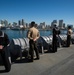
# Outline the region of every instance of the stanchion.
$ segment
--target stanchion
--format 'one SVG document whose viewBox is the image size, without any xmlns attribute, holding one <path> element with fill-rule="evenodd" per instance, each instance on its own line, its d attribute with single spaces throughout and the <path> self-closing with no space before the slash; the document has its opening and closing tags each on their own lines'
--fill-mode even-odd
<svg viewBox="0 0 74 75">
<path fill-rule="evenodd" d="M 44 54 L 44 50 L 42 45 L 42 54 Z"/>
</svg>

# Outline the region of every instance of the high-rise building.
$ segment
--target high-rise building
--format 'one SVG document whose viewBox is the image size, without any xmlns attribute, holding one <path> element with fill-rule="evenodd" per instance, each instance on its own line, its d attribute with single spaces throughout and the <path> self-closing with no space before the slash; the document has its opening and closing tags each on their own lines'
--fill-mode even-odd
<svg viewBox="0 0 74 75">
<path fill-rule="evenodd" d="M 4 20 L 4 25 L 7 26 L 8 26 L 8 21 L 6 20 Z"/>
<path fill-rule="evenodd" d="M 24 19 L 22 19 L 22 24 L 24 27 L 25 24 Z"/>
<path fill-rule="evenodd" d="M 18 22 L 18 25 L 22 25 L 22 23 L 20 19 Z"/>
<path fill-rule="evenodd" d="M 45 22 L 41 23 L 40 23 L 39 27 L 40 29 L 44 29 L 45 27 Z"/>
<path fill-rule="evenodd" d="M 65 28 L 65 23 L 63 23 L 63 27 Z"/>
<path fill-rule="evenodd" d="M 63 20 L 59 20 L 59 27 L 62 28 L 63 26 Z"/>
</svg>

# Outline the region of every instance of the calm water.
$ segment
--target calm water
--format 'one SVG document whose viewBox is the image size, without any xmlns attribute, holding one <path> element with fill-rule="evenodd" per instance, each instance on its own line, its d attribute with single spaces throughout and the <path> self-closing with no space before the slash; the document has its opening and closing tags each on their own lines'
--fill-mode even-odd
<svg viewBox="0 0 74 75">
<path fill-rule="evenodd" d="M 1 30 L 3 31 L 7 34 L 10 40 L 12 40 L 14 38 L 25 38 L 27 34 L 27 33 L 26 29 L 25 31 L 19 30 L 12 30 L 9 29 L 5 30 Z M 48 36 L 53 33 L 51 32 L 53 31 L 42 31 L 41 29 L 40 34 L 42 36 Z M 61 31 L 62 33 L 66 33 L 66 31 Z"/>
</svg>

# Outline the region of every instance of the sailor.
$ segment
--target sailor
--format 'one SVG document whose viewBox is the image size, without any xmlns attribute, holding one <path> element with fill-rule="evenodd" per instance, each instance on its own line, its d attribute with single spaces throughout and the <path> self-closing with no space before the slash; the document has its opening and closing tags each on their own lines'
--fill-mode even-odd
<svg viewBox="0 0 74 75">
<path fill-rule="evenodd" d="M 52 52 L 57 52 L 57 41 L 58 39 L 57 38 L 60 33 L 60 31 L 56 24 L 54 24 L 53 30 L 53 34 L 52 47 Z"/>
<path fill-rule="evenodd" d="M 71 37 L 72 31 L 71 26 L 68 26 L 67 37 L 67 47 L 70 47 Z"/>
<path fill-rule="evenodd" d="M 29 50 L 31 57 L 29 60 L 29 62 L 33 62 L 34 58 L 33 59 L 34 55 L 34 49 L 36 54 L 36 59 L 39 60 L 40 59 L 39 54 L 39 52 L 37 46 L 37 40 L 40 36 L 39 30 L 36 28 L 36 25 L 34 21 L 32 21 L 30 27 L 30 28 L 27 34 L 29 36 L 27 36 L 29 39 L 30 50 Z"/>
<path fill-rule="evenodd" d="M 2 31 L 0 31 L 0 52 L 3 62 L 3 63 L 5 67 L 5 71 L 8 72 L 9 72 L 11 68 L 11 64 L 10 60 L 8 56 L 8 52 L 7 47 L 9 44 L 9 39 L 7 35 L 8 34 L 6 34 Z"/>
</svg>

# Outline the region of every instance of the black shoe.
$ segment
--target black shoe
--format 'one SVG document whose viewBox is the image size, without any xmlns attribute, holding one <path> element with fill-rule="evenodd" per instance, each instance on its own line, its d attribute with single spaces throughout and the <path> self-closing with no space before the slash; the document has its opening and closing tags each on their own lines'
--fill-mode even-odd
<svg viewBox="0 0 74 75">
<path fill-rule="evenodd" d="M 5 72 L 9 72 L 11 70 L 5 69 Z"/>
<path fill-rule="evenodd" d="M 33 60 L 31 59 L 29 59 L 28 62 L 33 62 Z"/>
<path fill-rule="evenodd" d="M 50 53 L 55 53 L 55 51 L 51 51 Z"/>
<path fill-rule="evenodd" d="M 66 47 L 71 47 L 69 46 L 68 46 Z"/>
<path fill-rule="evenodd" d="M 55 52 L 57 52 L 56 50 Z"/>
</svg>

